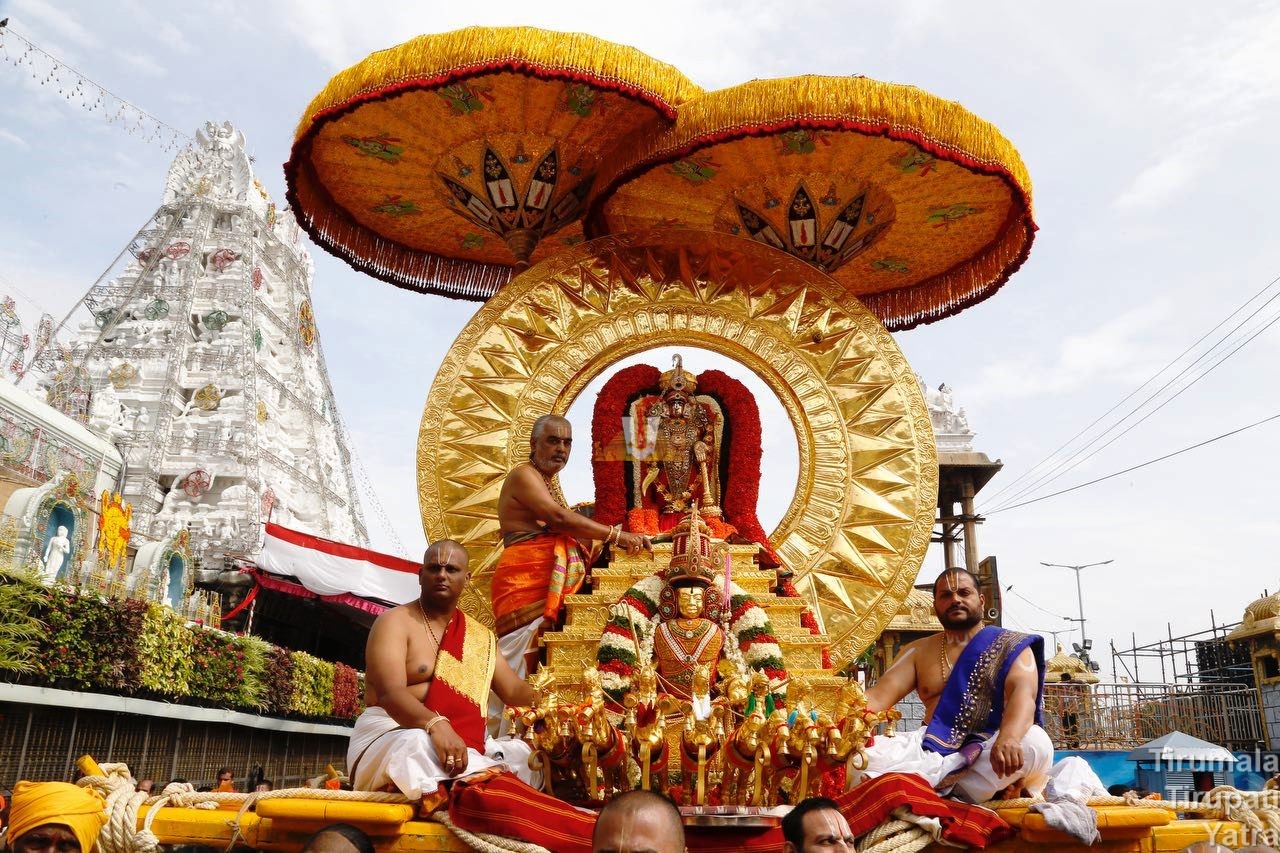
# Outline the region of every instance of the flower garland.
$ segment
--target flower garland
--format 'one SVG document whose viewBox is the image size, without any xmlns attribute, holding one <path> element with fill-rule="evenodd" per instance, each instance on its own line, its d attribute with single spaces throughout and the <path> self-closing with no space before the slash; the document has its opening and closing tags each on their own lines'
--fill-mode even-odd
<svg viewBox="0 0 1280 853">
<path fill-rule="evenodd" d="M 637 650 L 648 659 L 652 659 L 654 635 L 660 619 L 658 603 L 665 580 L 656 574 L 634 584 L 610 610 L 610 615 L 602 635 L 597 656 L 603 690 L 612 702 L 619 703 L 630 688 L 633 672 L 638 663 Z M 766 612 L 736 584 L 731 584 L 729 631 L 733 643 L 726 643 L 726 655 L 732 657 L 740 655 L 747 668 L 765 673 L 772 684 L 780 685 L 787 679 L 787 673 L 781 650 Z"/>
<path fill-rule="evenodd" d="M 661 372 L 651 365 L 638 364 L 621 370 L 607 381 L 600 391 L 593 409 L 592 426 L 592 462 L 595 491 L 595 506 L 593 518 L 603 524 L 610 525 L 622 523 L 626 515 L 628 499 L 625 468 L 629 454 L 620 418 L 628 414 L 630 402 L 660 384 Z"/>
<path fill-rule="evenodd" d="M 738 380 L 719 370 L 711 369 L 698 374 L 698 393 L 710 395 L 719 401 L 725 416 L 723 443 L 729 450 L 720 459 L 722 489 L 721 502 L 725 518 L 746 539 L 761 545 L 760 564 L 765 567 L 777 567 L 781 564 L 757 517 L 762 457 L 762 438 L 759 411 L 753 394 Z"/>
</svg>

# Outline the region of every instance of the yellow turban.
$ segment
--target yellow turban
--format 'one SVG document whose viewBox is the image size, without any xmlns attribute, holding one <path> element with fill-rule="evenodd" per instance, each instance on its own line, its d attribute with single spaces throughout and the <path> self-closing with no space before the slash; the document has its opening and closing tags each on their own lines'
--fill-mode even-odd
<svg viewBox="0 0 1280 853">
<path fill-rule="evenodd" d="M 11 846 L 24 834 L 42 825 L 54 824 L 66 827 L 77 837 L 82 853 L 90 853 L 100 831 L 107 821 L 104 801 L 97 792 L 59 781 L 38 783 L 19 781 L 14 788 L 11 801 L 9 828 L 7 838 Z"/>
</svg>

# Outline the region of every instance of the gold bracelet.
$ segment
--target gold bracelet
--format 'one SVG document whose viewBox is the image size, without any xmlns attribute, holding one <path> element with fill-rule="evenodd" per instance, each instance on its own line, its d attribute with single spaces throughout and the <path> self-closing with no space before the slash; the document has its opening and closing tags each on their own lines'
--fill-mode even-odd
<svg viewBox="0 0 1280 853">
<path fill-rule="evenodd" d="M 430 731 L 437 723 L 448 720 L 443 714 L 437 714 L 436 716 L 422 725 L 424 732 L 429 735 Z"/>
</svg>

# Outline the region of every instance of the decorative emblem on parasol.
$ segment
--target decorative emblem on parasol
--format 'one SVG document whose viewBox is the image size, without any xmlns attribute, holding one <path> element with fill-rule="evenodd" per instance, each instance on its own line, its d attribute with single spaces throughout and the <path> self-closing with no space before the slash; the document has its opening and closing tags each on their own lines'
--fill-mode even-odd
<svg viewBox="0 0 1280 853">
<path fill-rule="evenodd" d="M 636 139 L 633 146 L 602 166 L 599 193 L 592 201 L 586 228 L 590 234 L 637 232 L 664 225 L 725 232 L 748 237 L 799 258 L 833 276 L 892 329 L 904 329 L 952 314 L 991 295 L 1024 260 L 1033 238 L 1030 179 L 1016 150 L 995 128 L 958 105 L 913 87 L 859 78 L 808 76 L 756 81 L 702 95 L 682 105 L 673 128 Z"/>
<path fill-rule="evenodd" d="M 372 55 L 334 78 L 305 110 L 286 169 L 289 200 L 300 223 L 319 245 L 362 271 L 410 289 L 470 299 L 486 299 L 518 269 L 582 240 L 581 221 L 600 163 L 631 137 L 671 122 L 678 104 L 700 91 L 677 70 L 634 49 L 580 34 L 553 33 L 534 28 L 475 28 L 421 37 Z"/>
</svg>

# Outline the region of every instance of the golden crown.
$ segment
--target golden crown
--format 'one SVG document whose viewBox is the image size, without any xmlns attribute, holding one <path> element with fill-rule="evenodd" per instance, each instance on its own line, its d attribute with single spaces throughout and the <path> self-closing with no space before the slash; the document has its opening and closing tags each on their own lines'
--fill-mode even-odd
<svg viewBox="0 0 1280 853">
<path fill-rule="evenodd" d="M 669 584 L 683 582 L 706 586 L 714 579 L 718 555 L 713 543 L 711 530 L 702 519 L 695 505 L 672 531 L 672 556 L 668 567 L 662 575 Z"/>
</svg>

